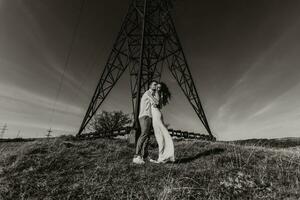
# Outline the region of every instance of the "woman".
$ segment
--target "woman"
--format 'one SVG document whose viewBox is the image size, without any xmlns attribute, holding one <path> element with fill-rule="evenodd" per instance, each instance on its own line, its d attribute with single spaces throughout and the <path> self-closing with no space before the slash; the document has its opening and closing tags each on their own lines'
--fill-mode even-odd
<svg viewBox="0 0 300 200">
<path fill-rule="evenodd" d="M 158 84 L 157 85 L 156 90 L 154 95 L 155 99 L 158 104 L 154 103 L 151 109 L 152 113 L 152 123 L 156 140 L 157 140 L 159 151 L 158 160 L 153 162 L 160 163 L 165 163 L 169 161 L 173 162 L 175 161 L 174 150 L 174 146 L 173 141 L 165 125 L 164 125 L 162 113 L 161 113 L 160 109 L 168 103 L 170 98 L 171 98 L 171 94 L 167 86 L 162 82 Z"/>
</svg>

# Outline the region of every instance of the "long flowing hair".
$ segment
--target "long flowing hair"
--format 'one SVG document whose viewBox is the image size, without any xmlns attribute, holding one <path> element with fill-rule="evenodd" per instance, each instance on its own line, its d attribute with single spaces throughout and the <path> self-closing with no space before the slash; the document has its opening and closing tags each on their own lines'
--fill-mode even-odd
<svg viewBox="0 0 300 200">
<path fill-rule="evenodd" d="M 168 104 L 171 98 L 171 92 L 169 90 L 168 86 L 163 82 L 159 82 L 159 83 L 161 86 L 160 94 L 161 98 L 161 102 L 162 106 L 164 106 Z"/>
</svg>

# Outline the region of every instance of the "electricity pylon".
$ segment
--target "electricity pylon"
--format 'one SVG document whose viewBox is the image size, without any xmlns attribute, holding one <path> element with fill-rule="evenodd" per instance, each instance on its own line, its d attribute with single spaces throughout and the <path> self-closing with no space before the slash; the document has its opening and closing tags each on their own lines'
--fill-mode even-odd
<svg viewBox="0 0 300 200">
<path fill-rule="evenodd" d="M 47 132 L 46 137 L 49 138 L 53 135 L 50 134 L 53 132 L 51 128 L 47 130 Z"/>
<path fill-rule="evenodd" d="M 3 137 L 5 133 L 8 129 L 7 128 L 7 124 L 6 124 L 3 126 L 2 127 L 0 130 L 0 139 L 3 138 Z"/>
<path fill-rule="evenodd" d="M 211 138 L 214 139 L 205 114 L 198 94 L 181 44 L 174 25 L 170 12 L 172 5 L 171 0 L 132 0 L 130 4 L 128 12 L 124 20 L 107 62 L 105 66 L 98 84 L 88 108 L 77 135 L 80 136 L 88 124 L 119 79 L 127 68 L 129 68 L 133 111 L 135 118 L 135 127 L 137 131 L 139 126 L 138 120 L 139 106 L 141 95 L 147 90 L 151 80 L 160 80 L 161 74 L 163 68 L 168 68 L 192 106 Z"/>
</svg>

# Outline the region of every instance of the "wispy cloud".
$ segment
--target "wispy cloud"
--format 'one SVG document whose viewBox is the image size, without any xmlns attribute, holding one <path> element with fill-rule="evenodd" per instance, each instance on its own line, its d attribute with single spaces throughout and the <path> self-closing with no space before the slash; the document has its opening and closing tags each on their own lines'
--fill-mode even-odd
<svg viewBox="0 0 300 200">
<path fill-rule="evenodd" d="M 224 138 L 237 134 L 235 137 L 246 138 L 262 135 L 270 137 L 280 137 L 284 136 L 282 132 L 271 128 L 278 126 L 286 127 L 287 134 L 295 136 L 299 133 L 295 129 L 295 121 L 300 120 L 294 117 L 299 115 L 299 109 L 300 105 L 298 101 L 293 100 L 299 98 L 299 93 L 295 90 L 299 90 L 300 76 L 297 66 L 300 61 L 296 53 L 300 50 L 298 45 L 293 44 L 293 40 L 298 34 L 300 30 L 299 23 L 295 23 L 266 51 L 258 59 L 236 82 L 228 91 L 225 103 L 220 106 L 214 122 L 216 124 L 218 132 L 225 132 Z M 281 49 L 286 49 L 287 51 L 282 52 Z M 288 127 L 293 123 L 293 128 Z M 300 125 L 296 128 L 300 129 Z"/>
</svg>

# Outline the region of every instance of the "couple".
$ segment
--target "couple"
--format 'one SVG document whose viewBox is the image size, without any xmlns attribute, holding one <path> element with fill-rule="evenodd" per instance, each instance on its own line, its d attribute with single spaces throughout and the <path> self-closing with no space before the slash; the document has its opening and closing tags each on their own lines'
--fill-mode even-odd
<svg viewBox="0 0 300 200">
<path fill-rule="evenodd" d="M 156 81 L 152 81 L 149 89 L 143 95 L 141 100 L 140 107 L 139 119 L 141 130 L 141 134 L 137 142 L 136 151 L 135 157 L 133 159 L 133 163 L 138 164 L 144 164 L 146 160 L 156 163 L 175 162 L 174 149 L 174 145 L 171 137 L 163 121 L 163 117 L 160 109 L 167 104 L 171 96 L 168 87 L 163 83 L 159 83 Z M 148 144 L 150 139 L 150 135 L 151 125 L 153 126 L 155 137 L 158 144 L 159 153 L 157 160 L 152 160 L 148 155 Z"/>
</svg>

